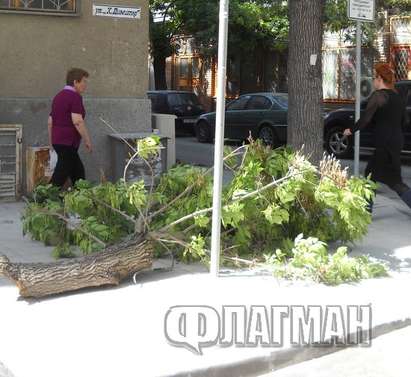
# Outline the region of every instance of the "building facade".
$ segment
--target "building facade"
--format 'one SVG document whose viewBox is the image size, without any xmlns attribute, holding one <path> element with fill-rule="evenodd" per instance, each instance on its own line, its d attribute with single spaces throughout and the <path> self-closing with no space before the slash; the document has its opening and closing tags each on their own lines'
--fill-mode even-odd
<svg viewBox="0 0 411 377">
<path fill-rule="evenodd" d="M 146 95 L 148 87 L 148 60 L 149 18 L 148 0 L 106 0 L 99 2 L 88 0 L 0 0 L 0 124 L 21 124 L 23 129 L 23 176 L 24 174 L 24 150 L 31 145 L 47 145 L 47 121 L 52 97 L 65 85 L 65 74 L 70 67 L 81 67 L 90 73 L 88 89 L 84 97 L 86 109 L 86 122 L 93 138 L 95 150 L 93 156 L 84 155 L 87 177 L 97 181 L 101 170 L 110 178 L 109 134 L 114 133 L 99 120 L 101 116 L 120 132 L 151 131 L 151 107 Z"/>
<path fill-rule="evenodd" d="M 231 98 L 247 92 L 268 91 L 287 91 L 287 51 L 266 51 L 257 49 L 247 56 L 229 57 L 227 64 L 227 97 Z M 374 46 L 362 46 L 362 92 L 366 97 L 372 87 L 373 66 L 376 61 L 387 62 L 393 67 L 397 80 L 411 79 L 411 16 L 387 16 L 383 26 L 379 31 Z M 347 29 L 337 33 L 325 33 L 323 43 L 323 82 L 324 100 L 328 102 L 353 102 L 355 97 L 356 57 L 355 44 L 346 39 Z M 216 56 L 203 61 L 197 50 L 193 38 L 187 38 L 181 37 L 176 41 L 179 48 L 176 53 L 167 60 L 167 84 L 169 89 L 191 90 L 204 97 L 213 98 L 216 94 L 217 72 L 217 61 Z"/>
</svg>

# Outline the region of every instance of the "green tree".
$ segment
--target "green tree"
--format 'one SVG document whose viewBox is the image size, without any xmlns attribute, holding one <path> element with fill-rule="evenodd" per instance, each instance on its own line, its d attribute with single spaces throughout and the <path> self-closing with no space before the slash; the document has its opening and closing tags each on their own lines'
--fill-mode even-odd
<svg viewBox="0 0 411 377">
<path fill-rule="evenodd" d="M 353 29 L 349 26 L 355 26 L 355 21 L 348 20 L 347 13 L 348 0 L 291 0 L 288 2 L 290 23 L 289 38 L 288 77 L 289 105 L 288 120 L 288 142 L 292 147 L 299 149 L 304 145 L 307 153 L 311 154 L 312 161 L 316 162 L 320 160 L 323 151 L 322 90 L 322 62 L 321 64 L 323 28 L 333 31 L 346 30 L 346 39 L 354 38 Z M 377 0 L 376 5 L 377 11 L 388 10 L 392 12 L 402 12 L 411 11 L 411 2 L 407 0 Z M 374 23 L 364 23 L 366 39 L 371 45 L 377 28 Z M 317 56 L 317 61 L 313 66 L 310 62 L 310 56 Z"/>
<path fill-rule="evenodd" d="M 345 30 L 346 32 L 345 36 L 347 40 L 355 40 L 355 27 L 356 22 L 348 19 L 347 12 L 348 0 L 326 0 L 325 6 L 324 19 L 326 29 L 335 32 Z M 411 2 L 408 0 L 376 0 L 376 5 L 377 19 L 375 23 L 363 23 L 363 42 L 371 46 L 373 43 L 377 29 L 383 25 L 386 21 L 384 17 L 384 12 L 386 12 L 390 15 L 398 14 L 405 15 L 411 13 Z"/>
<path fill-rule="evenodd" d="M 289 4 L 289 11 L 290 29 L 289 33 L 288 80 L 289 103 L 287 135 L 288 144 L 299 150 L 304 144 L 305 152 L 311 156 L 312 161 L 316 163 L 321 159 L 322 151 L 322 100 L 323 96 L 322 85 L 322 63 L 323 19 L 325 0 L 292 0 Z"/>
<path fill-rule="evenodd" d="M 287 2 L 276 0 L 230 0 L 229 32 L 228 36 L 229 56 L 256 56 L 255 52 L 257 48 L 265 50 L 282 50 L 289 47 L 288 82 L 290 101 L 288 136 L 289 144 L 298 149 L 304 144 L 314 161 L 319 159 L 322 153 L 322 80 L 321 59 L 322 33 L 323 29 L 334 31 L 347 30 L 346 39 L 354 37 L 351 26 L 356 24 L 347 17 L 347 0 L 291 0 Z M 166 88 L 165 71 L 165 60 L 178 47 L 174 42 L 177 35 L 188 35 L 193 37 L 199 52 L 203 57 L 215 56 L 217 51 L 218 25 L 218 0 L 171 0 L 167 2 L 159 0 L 150 0 L 151 13 L 159 12 L 163 15 L 160 23 L 151 22 L 151 50 L 154 62 L 157 89 Z M 407 0 L 376 0 L 377 11 L 387 10 L 390 14 L 411 12 L 411 2 Z M 372 43 L 377 27 L 371 23 L 364 23 L 365 41 Z M 318 55 L 314 66 L 310 66 L 309 59 L 311 55 Z"/>
<path fill-rule="evenodd" d="M 156 80 L 156 89 L 166 88 L 165 75 L 165 61 L 178 47 L 175 42 L 179 34 L 193 37 L 199 52 L 201 56 L 206 58 L 216 55 L 218 34 L 218 0 L 173 0 L 166 2 L 159 0 L 150 0 L 150 8 L 151 12 L 150 25 L 151 54 L 154 60 L 154 68 Z M 252 53 L 257 46 L 263 49 L 285 49 L 288 30 L 287 8 L 282 1 L 248 0 L 230 0 L 229 34 L 229 55 L 234 56 L 244 53 Z"/>
<path fill-rule="evenodd" d="M 178 16 L 174 11 L 174 2 L 164 3 L 164 1 L 156 0 L 150 0 L 150 21 L 149 25 L 150 43 L 150 53 L 153 59 L 153 63 L 155 75 L 155 85 L 156 89 L 167 89 L 165 70 L 166 66 L 166 58 L 172 55 L 176 47 L 172 40 L 180 27 L 181 21 Z"/>
</svg>

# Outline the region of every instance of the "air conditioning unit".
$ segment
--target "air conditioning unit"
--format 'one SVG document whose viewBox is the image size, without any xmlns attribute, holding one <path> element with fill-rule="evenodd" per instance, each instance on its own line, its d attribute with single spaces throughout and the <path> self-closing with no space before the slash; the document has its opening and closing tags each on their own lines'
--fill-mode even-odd
<svg viewBox="0 0 411 377">
<path fill-rule="evenodd" d="M 361 80 L 360 85 L 361 101 L 368 99 L 374 90 L 373 82 L 373 78 L 371 77 L 363 77 Z"/>
</svg>

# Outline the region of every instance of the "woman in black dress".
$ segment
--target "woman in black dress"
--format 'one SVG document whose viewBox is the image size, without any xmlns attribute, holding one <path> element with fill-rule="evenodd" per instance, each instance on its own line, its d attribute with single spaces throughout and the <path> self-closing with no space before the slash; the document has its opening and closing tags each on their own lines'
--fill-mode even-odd
<svg viewBox="0 0 411 377">
<path fill-rule="evenodd" d="M 375 67 L 375 75 L 374 82 L 375 90 L 369 99 L 365 112 L 352 128 L 344 130 L 344 135 L 348 136 L 365 127 L 371 123 L 375 128 L 375 150 L 373 155 L 369 161 L 365 171 L 365 176 L 371 175 L 372 180 L 386 184 L 399 195 L 404 202 L 411 208 L 411 188 L 402 181 L 401 170 L 401 162 L 400 157 L 403 146 L 403 134 L 402 130 L 408 121 L 406 106 L 402 98 L 394 89 L 394 74 L 388 64 L 379 63 Z M 369 209 L 372 210 L 372 202 Z"/>
</svg>

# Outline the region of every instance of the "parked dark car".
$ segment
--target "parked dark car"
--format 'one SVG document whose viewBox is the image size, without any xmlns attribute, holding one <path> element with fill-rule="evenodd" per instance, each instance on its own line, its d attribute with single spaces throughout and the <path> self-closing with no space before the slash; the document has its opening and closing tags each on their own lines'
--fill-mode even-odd
<svg viewBox="0 0 411 377">
<path fill-rule="evenodd" d="M 160 91 L 148 91 L 146 96 L 151 100 L 153 113 L 172 114 L 178 117 L 175 123 L 176 129 L 176 133 L 194 133 L 193 127 L 198 116 L 204 113 L 204 109 L 200 103 L 196 94 L 188 91 L 158 90 Z"/>
<path fill-rule="evenodd" d="M 338 158 L 344 158 L 349 157 L 353 154 L 354 136 L 347 137 L 343 135 L 343 130 L 350 127 L 354 124 L 355 118 L 355 109 L 352 105 L 351 107 L 344 107 L 329 113 L 325 118 L 324 131 L 324 137 L 325 147 L 328 152 L 335 155 Z M 395 86 L 399 94 L 403 97 L 407 104 L 407 110 L 410 121 L 411 119 L 411 80 L 398 81 Z M 361 149 L 365 150 L 374 148 L 374 138 L 372 124 L 360 132 L 360 145 Z M 411 121 L 404 129 L 404 151 L 411 152 Z M 361 103 L 361 112 L 366 108 L 367 102 L 366 100 Z"/>
<path fill-rule="evenodd" d="M 285 144 L 287 136 L 287 123 L 288 95 L 285 93 L 265 93 L 259 93 L 245 94 L 227 104 L 225 115 L 225 138 L 242 140 L 247 139 L 250 133 L 253 138 L 261 138 L 266 144 L 275 146 Z M 195 130 L 198 141 L 203 142 L 208 142 L 214 139 L 216 112 L 201 115 L 197 120 L 195 126 Z"/>
</svg>

